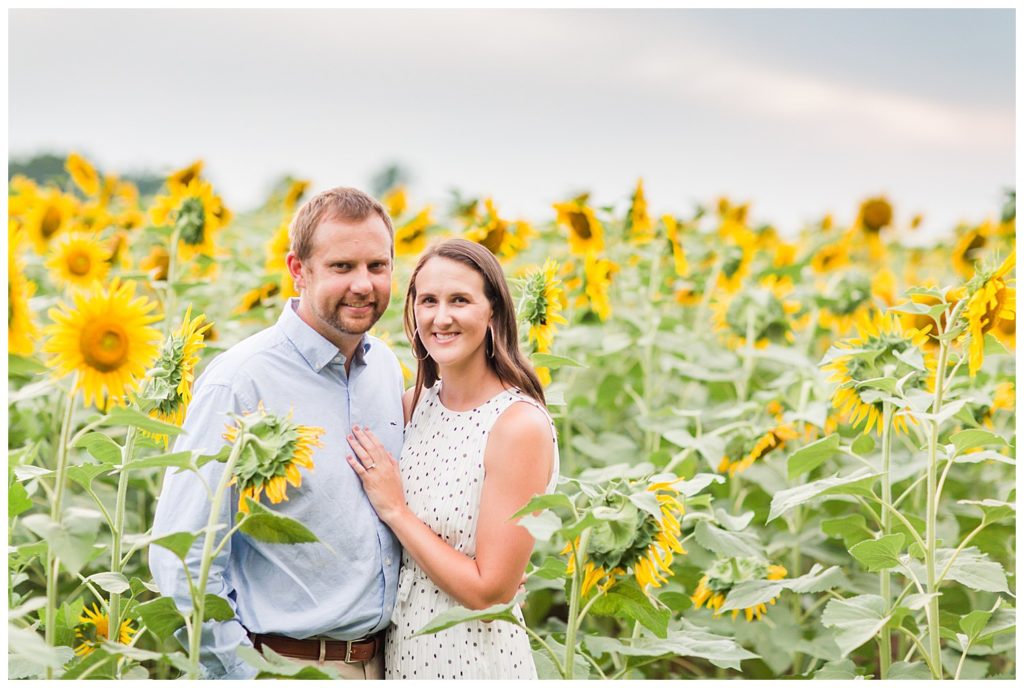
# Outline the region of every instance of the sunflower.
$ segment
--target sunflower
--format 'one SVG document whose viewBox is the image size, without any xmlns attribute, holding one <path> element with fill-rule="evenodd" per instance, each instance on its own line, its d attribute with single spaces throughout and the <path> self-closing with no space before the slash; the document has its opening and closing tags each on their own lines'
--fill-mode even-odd
<svg viewBox="0 0 1024 688">
<path fill-rule="evenodd" d="M 537 351 L 543 353 L 550 352 L 557 324 L 567 324 L 567 320 L 561 315 L 564 305 L 564 297 L 561 283 L 557 276 L 559 269 L 558 263 L 549 257 L 541 268 L 529 272 L 523 281 L 523 295 L 520 304 L 520 317 L 529 324 L 528 341 L 535 343 Z"/>
<path fill-rule="evenodd" d="M 654 238 L 654 224 L 648 212 L 642 177 L 638 182 L 631 200 L 631 205 L 627 221 L 627 228 L 629 232 L 630 241 L 637 245 L 649 244 Z"/>
<path fill-rule="evenodd" d="M 755 286 L 749 286 L 731 297 L 725 297 L 712 304 L 715 328 L 722 334 L 727 344 L 734 349 L 750 344 L 762 349 L 772 343 L 789 344 L 794 341 L 793 329 L 805 321 L 806 317 L 794 318 L 803 309 L 799 302 L 787 298 L 793 287 L 791 280 L 787 277 L 780 278 L 775 275 L 768 275 Z M 749 326 L 752 330 L 754 342 L 747 342 Z"/>
<path fill-rule="evenodd" d="M 608 294 L 612 276 L 619 269 L 617 264 L 607 259 L 597 257 L 593 254 L 586 254 L 584 261 L 585 287 L 585 294 L 589 302 L 590 307 L 599 317 L 604 322 L 611 314 L 611 304 Z"/>
<path fill-rule="evenodd" d="M 323 428 L 299 425 L 291 421 L 291 414 L 284 418 L 267 412 L 261 401 L 256 412 L 233 416 L 236 422 L 228 427 L 223 437 L 232 445 L 242 441 L 241 454 L 235 466 L 231 484 L 237 484 L 239 491 L 238 509 L 245 514 L 249 512 L 246 497 L 258 502 L 264 491 L 272 504 L 289 500 L 286 491 L 288 483 L 298 489 L 303 481 L 298 467 L 313 470 L 312 454 L 315 447 L 321 447 L 320 437 L 324 432 Z"/>
<path fill-rule="evenodd" d="M 780 580 L 786 577 L 787 571 L 783 566 L 769 564 L 756 556 L 746 558 L 732 558 L 717 561 L 700 580 L 691 600 L 696 608 L 704 607 L 713 610 L 714 618 L 720 616 L 720 609 L 730 591 L 739 583 L 752 580 Z M 747 622 L 759 620 L 768 612 L 765 602 L 743 610 Z M 741 610 L 732 610 L 732 619 L 736 618 Z M 766 604 L 774 605 L 778 597 L 773 597 Z"/>
<path fill-rule="evenodd" d="M 527 236 L 531 231 L 529 226 L 522 222 L 512 223 L 500 217 L 492 199 L 487 197 L 484 202 L 485 211 L 475 224 L 468 229 L 464 236 L 468 240 L 481 244 L 496 256 L 504 260 L 513 258 L 526 247 L 526 243 L 523 230 L 524 226 Z"/>
<path fill-rule="evenodd" d="M 587 204 L 588 194 L 584 194 L 572 200 L 554 204 L 553 207 L 556 211 L 556 222 L 566 228 L 568 232 L 570 250 L 573 254 L 583 256 L 591 254 L 601 253 L 604 249 L 604 230 L 593 209 Z"/>
<path fill-rule="evenodd" d="M 868 235 L 876 235 L 884 228 L 891 224 L 893 217 L 893 210 L 891 204 L 886 197 L 880 196 L 867 199 L 860 205 L 855 225 Z"/>
<path fill-rule="evenodd" d="M 992 412 L 999 410 L 1004 410 L 1015 411 L 1015 382 L 1002 382 L 997 384 L 993 396 L 993 400 L 990 408 Z"/>
<path fill-rule="evenodd" d="M 87 196 L 94 196 L 99 193 L 101 186 L 101 178 L 95 167 L 83 157 L 77 153 L 72 152 L 68 157 L 65 163 L 65 168 L 72 180 L 83 192 Z"/>
<path fill-rule="evenodd" d="M 240 304 L 232 311 L 232 315 L 241 315 L 249 312 L 257 308 L 271 305 L 272 301 L 280 292 L 280 286 L 278 282 L 274 281 L 269 281 L 243 294 Z"/>
<path fill-rule="evenodd" d="M 186 187 L 192 182 L 199 179 L 204 165 L 204 160 L 198 159 L 186 167 L 173 171 L 166 179 L 168 186 L 172 191 L 177 187 Z"/>
<path fill-rule="evenodd" d="M 180 326 L 165 341 L 157 359 L 147 376 L 140 397 L 156 405 L 148 414 L 154 418 L 180 427 L 191 399 L 195 367 L 199 360 L 199 353 L 203 347 L 204 334 L 213 324 L 205 322 L 205 314 L 190 318 L 192 307 L 190 303 Z M 166 446 L 168 442 L 167 435 L 151 435 Z"/>
<path fill-rule="evenodd" d="M 210 184 L 198 178 L 193 178 L 187 185 L 181 184 L 170 185 L 170 194 L 156 198 L 150 212 L 150 217 L 155 226 L 173 226 L 179 235 L 179 251 L 181 259 L 188 260 L 200 254 L 212 257 L 214 249 L 213 234 L 223 226 L 222 219 L 225 210 L 216 197 Z"/>
<path fill-rule="evenodd" d="M 987 246 L 992 229 L 992 225 L 989 221 L 985 221 L 981 225 L 967 230 L 961 235 L 953 249 L 951 257 L 954 269 L 965 279 L 970 278 L 975 272 L 975 263 L 979 258 L 981 251 Z"/>
<path fill-rule="evenodd" d="M 66 194 L 55 188 L 50 188 L 41 191 L 33 200 L 25 215 L 24 224 L 28 232 L 29 237 L 37 253 L 45 254 L 52 238 L 69 227 L 74 220 L 79 209 L 79 203 L 73 196 Z"/>
<path fill-rule="evenodd" d="M 728 293 L 734 293 L 742 286 L 742 282 L 748 273 L 753 258 L 756 252 L 757 235 L 741 223 L 733 221 L 723 221 L 719 231 L 725 243 L 720 255 L 721 266 L 716 287 Z"/>
<path fill-rule="evenodd" d="M 797 438 L 798 434 L 792 425 L 781 423 L 760 435 L 747 436 L 742 433 L 734 434 L 726 446 L 726 452 L 717 468 L 720 473 L 727 473 L 732 477 L 750 467 L 756 461 L 765 457 L 769 452 L 784 447 L 787 441 Z M 737 456 L 741 458 L 733 459 L 729 456 Z"/>
<path fill-rule="evenodd" d="M 109 248 L 92 236 L 78 232 L 65 235 L 56 241 L 51 250 L 51 256 L 46 263 L 53 282 L 61 287 L 87 287 L 95 282 L 104 280 L 109 272 L 111 255 Z"/>
<path fill-rule="evenodd" d="M 850 271 L 833 278 L 818 299 L 820 307 L 818 319 L 819 326 L 838 335 L 844 335 L 849 331 L 859 317 L 870 309 L 873 285 L 871 280 L 866 274 L 856 271 Z"/>
<path fill-rule="evenodd" d="M 969 298 L 964 312 L 968 324 L 969 346 L 969 371 L 972 378 L 983 364 L 984 352 L 984 335 L 995 327 L 1002 321 L 1015 321 L 1015 288 L 1007 285 L 1015 280 L 1005 276 L 1015 268 L 1015 249 L 997 269 L 978 273 L 968 286 Z"/>
<path fill-rule="evenodd" d="M 871 285 L 871 294 L 889 308 L 896 304 L 896 276 L 889 268 L 885 267 L 875 273 L 873 282 Z"/>
<path fill-rule="evenodd" d="M 415 255 L 421 252 L 426 245 L 427 231 L 434 223 L 432 216 L 432 210 L 431 206 L 426 206 L 405 224 L 397 228 L 395 232 L 395 251 L 397 255 Z"/>
<path fill-rule="evenodd" d="M 283 208 L 289 213 L 295 210 L 299 202 L 309 188 L 310 184 L 309 180 L 291 180 L 291 181 L 284 195 L 283 202 Z"/>
<path fill-rule="evenodd" d="M 24 260 L 22 256 L 22 248 L 24 241 L 24 232 L 15 221 L 9 219 L 8 228 L 8 345 L 9 353 L 28 355 L 33 353 L 39 330 L 28 302 L 37 290 L 37 285 L 24 275 Z"/>
<path fill-rule="evenodd" d="M 164 281 L 168 279 L 169 259 L 169 253 L 166 247 L 161 244 L 157 244 L 152 246 L 148 255 L 141 260 L 139 265 L 141 269 L 147 272 L 151 280 L 156 281 Z"/>
<path fill-rule="evenodd" d="M 406 190 L 404 185 L 399 185 L 392 188 L 385 193 L 381 200 L 387 211 L 390 217 L 394 218 L 398 217 L 404 213 L 408 205 Z"/>
<path fill-rule="evenodd" d="M 799 250 L 799 244 L 791 244 L 780 239 L 774 243 L 772 267 L 777 268 L 784 268 L 794 264 Z"/>
<path fill-rule="evenodd" d="M 58 378 L 77 371 L 75 390 L 83 389 L 85 405 L 105 406 L 107 402 L 119 405 L 124 403 L 125 396 L 136 387 L 158 354 L 161 332 L 150 325 L 162 317 L 151 313 L 157 304 L 144 297 L 135 297 L 135 282 L 121 282 L 116 276 L 108 288 L 96 282 L 87 290 L 72 293 L 73 307 L 62 302 L 48 312 L 53 323 L 45 328 L 46 339 L 42 350 L 52 355 L 47 362 Z"/>
<path fill-rule="evenodd" d="M 640 509 L 621 491 L 613 489 L 600 496 L 594 506 L 604 507 L 617 511 L 618 515 L 615 521 L 600 520 L 592 529 L 586 552 L 578 553 L 584 563 L 582 593 L 584 597 L 595 586 L 603 591 L 614 585 L 616 580 L 626 575 L 626 568 L 632 568 L 635 579 L 643 591 L 649 594 L 648 588 L 661 587 L 673 573 L 671 566 L 675 554 L 686 554 L 680 540 L 682 515 L 686 509 L 677 499 L 678 491 L 673 485 L 679 480 L 663 480 L 661 476 L 653 478 L 644 491 L 654 495 L 660 511 L 660 518 Z M 562 550 L 561 554 L 568 554 L 580 548 L 581 538 L 577 538 Z M 566 574 L 575 572 L 575 557 L 569 556 Z"/>
<path fill-rule="evenodd" d="M 109 616 L 101 611 L 96 603 L 93 603 L 92 608 L 84 608 L 79 620 L 80 627 L 76 629 L 75 634 L 82 642 L 76 646 L 74 653 L 82 658 L 92 653 L 99 644 L 106 640 L 110 640 L 109 633 Z M 117 642 L 126 645 L 131 644 L 133 636 L 139 631 L 132 627 L 131 619 L 125 619 L 120 625 Z"/>
<path fill-rule="evenodd" d="M 811 261 L 812 268 L 815 272 L 824 274 L 835 270 L 848 264 L 850 248 L 848 243 L 845 239 L 837 242 L 822 245 L 817 251 Z"/>
<path fill-rule="evenodd" d="M 266 245 L 266 257 L 264 268 L 267 273 L 279 275 L 280 297 L 286 299 L 298 295 L 293 279 L 287 265 L 287 255 L 290 250 L 289 224 L 285 221 L 277 229 Z"/>
<path fill-rule="evenodd" d="M 673 265 L 675 273 L 678 277 L 685 277 L 689 271 L 689 267 L 685 255 L 680 234 L 679 224 L 675 218 L 671 215 L 666 214 L 661 218 L 666 230 L 666 235 L 671 246 L 673 257 Z"/>
<path fill-rule="evenodd" d="M 822 363 L 822 368 L 833 373 L 829 381 L 838 383 L 832 398 L 832 406 L 854 427 L 865 421 L 863 433 L 867 434 L 876 428 L 880 435 L 883 430 L 883 417 L 884 402 L 879 398 L 880 390 L 867 386 L 865 382 L 884 377 L 895 380 L 903 380 L 904 391 L 931 387 L 934 382 L 935 360 L 933 355 L 922 350 L 928 339 L 929 326 L 921 330 L 905 327 L 895 315 L 875 311 L 873 316 L 862 315 L 857 324 L 857 337 L 839 341 L 830 349 Z M 907 432 L 905 416 L 896 414 L 893 418 L 894 428 L 898 431 Z"/>
</svg>

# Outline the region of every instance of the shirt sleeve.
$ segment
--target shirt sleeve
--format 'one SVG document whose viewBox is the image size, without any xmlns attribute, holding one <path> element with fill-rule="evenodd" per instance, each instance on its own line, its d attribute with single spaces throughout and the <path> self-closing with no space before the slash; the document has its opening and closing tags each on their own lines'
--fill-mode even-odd
<svg viewBox="0 0 1024 688">
<path fill-rule="evenodd" d="M 198 472 L 168 468 L 157 504 L 152 532 L 155 537 L 184 531 L 194 533 L 206 527 L 210 512 L 212 493 L 219 483 L 224 467 L 223 463 L 211 460 Z M 227 414 L 250 410 L 230 386 L 221 384 L 198 385 L 180 434 L 174 446 L 174 451 L 194 450 L 201 454 L 215 454 L 227 443 L 222 435 L 231 419 Z M 238 646 L 252 646 L 245 629 L 237 618 L 228 621 L 203 623 L 200 662 L 207 678 L 226 679 L 252 679 L 258 672 L 237 655 Z M 191 613 L 192 601 L 181 560 L 167 548 L 152 545 L 149 550 L 150 570 L 162 595 L 171 597 L 183 613 Z M 231 549 L 229 541 L 211 564 L 206 592 L 226 599 L 237 613 L 227 572 Z M 237 501 L 237 491 L 230 487 L 222 502 L 218 521 L 230 528 Z M 186 556 L 186 563 L 194 582 L 198 576 L 204 537 L 200 534 Z M 175 635 L 187 648 L 187 632 L 183 627 Z M 220 529 L 221 537 L 227 529 Z"/>
</svg>

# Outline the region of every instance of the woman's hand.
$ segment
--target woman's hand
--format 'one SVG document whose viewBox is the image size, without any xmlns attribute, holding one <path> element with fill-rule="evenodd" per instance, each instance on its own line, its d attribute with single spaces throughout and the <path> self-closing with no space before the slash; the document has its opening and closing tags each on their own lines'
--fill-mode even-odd
<svg viewBox="0 0 1024 688">
<path fill-rule="evenodd" d="M 369 429 L 353 426 L 348 440 L 358 459 L 348 455 L 346 458 L 361 480 L 365 491 L 380 519 L 387 523 L 402 513 L 407 507 L 402 486 L 398 462 L 381 444 Z"/>
</svg>

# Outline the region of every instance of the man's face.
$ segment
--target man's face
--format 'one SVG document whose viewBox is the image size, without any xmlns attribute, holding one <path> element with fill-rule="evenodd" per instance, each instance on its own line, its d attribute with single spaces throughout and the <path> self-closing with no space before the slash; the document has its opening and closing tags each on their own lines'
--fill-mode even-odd
<svg viewBox="0 0 1024 688">
<path fill-rule="evenodd" d="M 390 301 L 392 270 L 391 239 L 383 220 L 374 213 L 363 220 L 354 222 L 333 219 L 323 220 L 314 231 L 312 252 L 306 261 L 300 261 L 293 254 L 288 257 L 289 268 L 301 293 L 298 312 L 305 322 L 341 349 L 347 352 L 358 340 L 382 316 Z"/>
</svg>

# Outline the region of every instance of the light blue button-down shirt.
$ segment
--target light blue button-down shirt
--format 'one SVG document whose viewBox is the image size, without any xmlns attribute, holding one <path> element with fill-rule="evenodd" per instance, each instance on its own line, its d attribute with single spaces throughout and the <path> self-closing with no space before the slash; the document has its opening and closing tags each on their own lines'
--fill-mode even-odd
<svg viewBox="0 0 1024 688">
<path fill-rule="evenodd" d="M 357 639 L 386 628 L 395 602 L 401 550 L 396 538 L 378 518 L 345 456 L 353 455 L 346 438 L 353 424 L 369 427 L 394 457 L 399 458 L 403 442 L 402 375 L 396 356 L 378 339 L 364 335 L 346 376 L 343 354 L 296 315 L 297 298 L 289 301 L 276 324 L 248 338 L 216 357 L 195 383 L 194 395 L 174 451 L 196 450 L 209 455 L 224 446 L 223 432 L 230 419 L 226 414 L 254 411 L 260 401 L 269 412 L 292 415 L 296 423 L 324 428 L 323 446 L 312 453 L 313 470 L 302 469 L 302 487 L 287 486 L 287 501 L 267 506 L 308 526 L 322 543 L 287 545 L 262 543 L 237 532 L 213 563 L 206 591 L 228 599 L 236 612 L 236 620 L 204 624 L 201 661 L 209 678 L 251 678 L 256 673 L 236 655 L 239 644 L 250 645 L 245 630 L 302 638 L 324 636 L 340 640 Z M 158 503 L 153 528 L 154 535 L 198 530 L 206 526 L 210 507 L 208 492 L 195 472 L 168 470 Z M 150 547 L 150 567 L 158 588 L 184 611 L 191 609 L 191 600 L 181 562 L 166 548 Z M 233 485 L 221 511 L 221 523 L 231 524 L 238 505 L 238 488 Z M 211 490 L 217 486 L 224 464 L 212 461 L 199 472 Z M 198 574 L 203 538 L 198 538 L 187 559 L 193 578 Z M 178 637 L 186 645 L 184 629 Z"/>
</svg>

